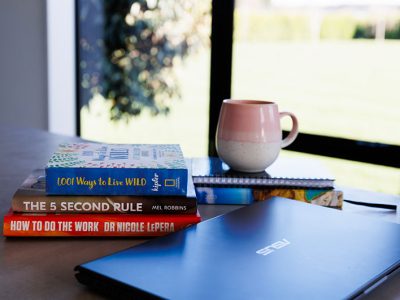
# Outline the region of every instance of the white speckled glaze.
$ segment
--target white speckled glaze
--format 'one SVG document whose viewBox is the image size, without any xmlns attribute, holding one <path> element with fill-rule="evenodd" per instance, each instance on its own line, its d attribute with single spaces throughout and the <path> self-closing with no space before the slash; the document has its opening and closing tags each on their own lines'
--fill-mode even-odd
<svg viewBox="0 0 400 300">
<path fill-rule="evenodd" d="M 263 171 L 277 159 L 281 148 L 281 141 L 276 142 L 264 143 L 241 142 L 222 140 L 224 139 L 218 139 L 216 144 L 219 157 L 233 169 L 243 172 L 259 172 Z"/>
</svg>

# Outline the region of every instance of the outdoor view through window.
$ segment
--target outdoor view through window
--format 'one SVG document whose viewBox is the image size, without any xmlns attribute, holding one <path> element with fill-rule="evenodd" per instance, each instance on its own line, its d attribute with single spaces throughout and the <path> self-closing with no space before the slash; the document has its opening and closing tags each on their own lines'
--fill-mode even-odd
<svg viewBox="0 0 400 300">
<path fill-rule="evenodd" d="M 398 88 L 400 81 L 400 0 L 235 0 L 232 84 L 232 98 L 269 100 L 277 102 L 280 109 L 295 112 L 300 120 L 300 132 L 373 142 L 400 145 L 400 95 Z M 180 143 L 186 157 L 207 156 L 208 146 L 211 13 L 211 1 L 179 0 L 162 0 L 88 1 L 78 0 L 79 78 L 80 124 L 82 138 L 105 142 L 126 143 Z M 324 161 L 339 184 L 400 194 L 400 173 L 398 169 L 323 157 L 313 156 Z M 283 120 L 284 130 L 290 127 L 289 120 Z M 297 156 L 294 152 L 284 151 L 282 155 Z"/>
<path fill-rule="evenodd" d="M 400 83 L 400 1 L 353 0 L 349 1 L 333 0 L 328 1 L 316 0 L 311 1 L 293 0 L 235 0 L 235 8 L 232 97 L 270 100 L 277 102 L 281 110 L 288 110 L 296 113 L 300 121 L 300 132 L 391 144 L 400 145 L 400 94 L 398 90 Z M 400 193 L 400 174 L 399 169 L 352 162 L 336 159 L 324 159 L 339 184 L 383 191 L 395 194 Z M 284 127 L 288 129 L 291 124 L 285 123 Z"/>
<path fill-rule="evenodd" d="M 102 1 L 98 0 L 88 1 L 80 1 L 78 2 L 79 20 L 78 24 L 79 42 L 79 87 L 81 134 L 82 138 L 111 143 L 177 143 L 181 145 L 185 156 L 207 156 L 208 146 L 208 127 L 210 60 L 211 1 L 179 0 Z"/>
</svg>

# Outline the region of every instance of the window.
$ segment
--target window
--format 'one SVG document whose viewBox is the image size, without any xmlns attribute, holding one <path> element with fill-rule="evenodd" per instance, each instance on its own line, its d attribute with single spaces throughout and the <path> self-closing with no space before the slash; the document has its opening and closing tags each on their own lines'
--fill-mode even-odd
<svg viewBox="0 0 400 300">
<path fill-rule="evenodd" d="M 230 98 L 262 99 L 276 101 L 281 109 L 295 112 L 300 121 L 300 136 L 282 155 L 297 156 L 295 151 L 306 153 L 324 161 L 340 184 L 396 194 L 400 193 L 400 124 L 398 116 L 400 109 L 400 94 L 397 90 L 400 74 L 400 61 L 396 56 L 400 49 L 400 2 L 393 1 L 385 6 L 377 6 L 374 1 L 351 1 L 352 5 L 337 1 L 242 0 L 232 1 L 160 1 L 154 0 L 124 1 L 76 0 L 77 13 L 78 61 L 78 93 L 81 137 L 104 142 L 143 143 L 154 142 L 155 135 L 158 142 L 178 143 L 182 145 L 185 156 L 215 155 L 215 134 L 220 106 L 223 99 Z M 284 130 L 290 125 L 283 123 Z M 153 63 L 160 58 L 161 63 Z"/>
<path fill-rule="evenodd" d="M 159 1 L 155 0 L 139 1 L 85 1 L 77 0 L 77 33 L 78 37 L 79 83 L 80 134 L 84 138 L 98 141 L 116 143 L 154 143 L 156 135 L 158 143 L 180 143 L 185 156 L 201 156 L 207 154 L 209 79 L 211 3 L 204 1 Z"/>
<path fill-rule="evenodd" d="M 397 89 L 400 82 L 400 61 L 397 56 L 400 51 L 400 8 L 383 8 L 368 4 L 357 6 L 351 5 L 347 6 L 337 1 L 310 2 L 282 0 L 269 1 L 253 1 L 237 0 L 235 8 L 232 97 L 237 98 L 249 97 L 276 100 L 282 108 L 294 110 L 302 122 L 301 126 L 302 132 L 306 133 L 390 144 L 400 145 L 400 94 Z M 386 37 L 394 31 L 396 39 L 385 39 L 385 33 L 379 27 L 381 23 L 386 24 Z"/>
<path fill-rule="evenodd" d="M 338 1 L 253 1 L 236 0 L 230 9 L 232 24 L 224 20 L 219 24 L 224 30 L 225 35 L 232 35 L 232 79 L 228 73 L 225 78 L 232 83 L 222 93 L 225 98 L 265 99 L 277 102 L 281 110 L 288 110 L 296 113 L 300 121 L 300 129 L 302 133 L 289 150 L 317 154 L 316 159 L 322 159 L 331 170 L 339 184 L 400 194 L 400 124 L 398 116 L 400 109 L 400 95 L 397 90 L 400 74 L 400 60 L 396 57 L 400 46 L 400 15 L 399 4 L 385 7 L 375 6 L 367 1 L 354 1 L 350 7 Z M 283 155 L 296 155 L 285 150 Z M 215 95 L 213 101 L 222 101 Z M 284 123 L 283 127 L 288 129 L 290 124 Z M 226 45 L 217 44 L 221 49 Z M 217 119 L 216 108 L 213 115 Z"/>
</svg>

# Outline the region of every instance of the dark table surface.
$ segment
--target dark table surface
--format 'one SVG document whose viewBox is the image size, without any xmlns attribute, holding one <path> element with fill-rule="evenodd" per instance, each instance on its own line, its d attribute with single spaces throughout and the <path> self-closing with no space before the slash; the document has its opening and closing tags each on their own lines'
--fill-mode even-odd
<svg viewBox="0 0 400 300">
<path fill-rule="evenodd" d="M 76 265 L 113 252 L 144 242 L 144 239 L 124 238 L 7 238 L 0 236 L 0 299 L 99 299 L 103 297 L 87 289 L 76 281 L 73 269 Z M 2 229 L 3 217 L 10 208 L 10 202 L 14 192 L 33 169 L 43 167 L 53 152 L 61 142 L 79 141 L 79 138 L 56 135 L 43 131 L 32 129 L 10 127 L 2 125 L 0 129 L 0 223 Z M 400 274 L 387 281 L 369 294 L 366 298 L 373 299 L 400 299 Z M 399 217 L 396 212 L 378 209 L 374 209 L 347 204 L 343 207 L 345 212 L 368 215 L 372 217 L 394 222 L 399 222 Z M 399 197 L 348 189 L 344 195 L 350 195 L 352 200 L 366 201 L 371 200 L 395 203 L 399 203 Z M 200 205 L 199 210 L 204 220 L 240 207 L 231 205 Z"/>
</svg>

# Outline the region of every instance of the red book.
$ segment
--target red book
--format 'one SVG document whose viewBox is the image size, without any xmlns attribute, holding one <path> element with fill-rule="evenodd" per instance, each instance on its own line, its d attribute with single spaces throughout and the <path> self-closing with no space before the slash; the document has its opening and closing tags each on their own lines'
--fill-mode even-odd
<svg viewBox="0 0 400 300">
<path fill-rule="evenodd" d="M 186 215 L 145 215 L 123 214 L 50 214 L 16 213 L 10 212 L 4 217 L 3 236 L 35 237 L 50 236 L 59 237 L 64 236 L 68 237 L 77 236 L 125 236 L 142 237 L 161 236 L 169 233 L 174 232 L 201 221 L 200 214 Z"/>
</svg>

